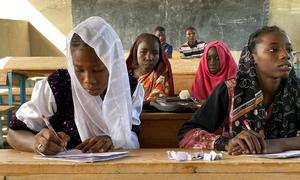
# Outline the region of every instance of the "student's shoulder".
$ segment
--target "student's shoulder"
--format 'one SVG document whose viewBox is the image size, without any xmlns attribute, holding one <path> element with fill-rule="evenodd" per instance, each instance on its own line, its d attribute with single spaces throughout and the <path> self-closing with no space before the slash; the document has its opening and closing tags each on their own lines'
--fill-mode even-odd
<svg viewBox="0 0 300 180">
<path fill-rule="evenodd" d="M 63 69 L 59 69 L 57 70 L 48 76 L 48 81 L 51 82 L 66 82 L 64 81 L 70 82 L 70 76 L 67 70 Z"/>
<path fill-rule="evenodd" d="M 202 41 L 197 41 L 196 44 L 197 42 L 197 47 L 204 48 L 206 46 L 206 42 Z"/>
<path fill-rule="evenodd" d="M 172 48 L 174 47 L 170 44 L 166 43 L 166 46 L 170 48 Z"/>
<path fill-rule="evenodd" d="M 182 44 L 181 47 L 189 47 L 188 42 L 186 42 Z"/>
</svg>

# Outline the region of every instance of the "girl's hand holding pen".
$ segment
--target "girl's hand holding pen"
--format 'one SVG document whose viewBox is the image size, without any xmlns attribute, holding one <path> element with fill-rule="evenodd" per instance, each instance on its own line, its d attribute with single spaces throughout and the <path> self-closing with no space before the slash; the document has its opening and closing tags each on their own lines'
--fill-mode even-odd
<svg viewBox="0 0 300 180">
<path fill-rule="evenodd" d="M 57 135 L 51 129 L 45 128 L 35 135 L 35 140 L 33 150 L 39 154 L 52 155 L 56 154 L 65 150 L 65 147 L 70 139 L 70 138 L 66 133 L 62 132 L 58 132 Z"/>
</svg>

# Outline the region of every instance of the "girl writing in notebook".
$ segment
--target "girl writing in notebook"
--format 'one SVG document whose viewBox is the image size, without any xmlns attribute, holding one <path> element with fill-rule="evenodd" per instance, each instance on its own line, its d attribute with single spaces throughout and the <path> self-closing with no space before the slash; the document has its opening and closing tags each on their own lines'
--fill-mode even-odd
<svg viewBox="0 0 300 180">
<path fill-rule="evenodd" d="M 276 26 L 270 27 L 263 27 L 255 32 L 249 37 L 248 46 L 244 48 L 240 58 L 239 67 L 237 78 L 225 81 L 218 86 L 209 97 L 207 101 L 202 108 L 196 111 L 191 121 L 185 123 L 179 132 L 180 147 L 187 148 L 224 150 L 232 155 L 247 154 L 273 153 L 282 151 L 300 149 L 300 137 L 296 135 L 300 127 L 300 83 L 295 74 L 292 63 L 292 46 L 289 38 L 285 32 Z M 221 134 L 216 133 L 217 130 L 222 131 Z"/>
<path fill-rule="evenodd" d="M 22 105 L 16 114 L 16 119 L 11 121 L 8 133 L 8 141 L 10 145 L 16 149 L 23 151 L 33 151 L 45 154 L 55 154 L 63 150 L 66 145 L 67 149 L 75 148 L 85 152 L 100 152 L 107 151 L 114 148 L 139 148 L 139 144 L 137 136 L 138 130 L 140 123 L 139 116 L 141 112 L 144 94 L 143 87 L 133 78 L 129 78 L 124 58 L 123 48 L 119 37 L 109 24 L 100 17 L 91 17 L 76 26 L 67 38 L 67 70 L 59 70 L 52 74 L 46 79 L 38 82 L 35 87 L 30 101 Z M 54 129 L 57 133 L 58 137 L 50 130 L 41 119 L 41 114 L 45 115 Z"/>
<path fill-rule="evenodd" d="M 126 61 L 128 70 L 130 74 L 137 79 L 143 85 L 145 92 L 144 101 L 154 101 L 157 97 L 166 96 L 170 96 L 174 95 L 174 90 L 172 73 L 170 64 L 168 58 L 162 49 L 159 39 L 155 35 L 146 33 L 142 33 L 137 37 L 130 50 L 129 56 Z"/>
</svg>

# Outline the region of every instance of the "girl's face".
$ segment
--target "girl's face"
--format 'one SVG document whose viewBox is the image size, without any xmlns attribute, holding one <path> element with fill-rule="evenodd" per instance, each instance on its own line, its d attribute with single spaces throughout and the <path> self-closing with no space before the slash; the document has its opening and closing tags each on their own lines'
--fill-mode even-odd
<svg viewBox="0 0 300 180">
<path fill-rule="evenodd" d="M 137 49 L 137 59 L 139 67 L 143 72 L 143 74 L 149 73 L 149 72 L 153 71 L 159 60 L 160 56 L 160 45 L 158 41 L 158 40 L 150 38 L 146 38 L 140 42 Z"/>
<path fill-rule="evenodd" d="M 81 85 L 90 95 L 94 96 L 98 96 L 103 94 L 107 87 L 108 83 L 109 72 L 108 71 L 106 67 L 96 54 L 94 50 L 91 48 L 87 47 L 83 47 L 81 48 L 76 48 L 72 49 L 72 55 L 75 73 L 77 78 L 79 81 Z"/>
<path fill-rule="evenodd" d="M 219 57 L 217 51 L 215 47 L 211 47 L 208 51 L 207 56 L 207 62 L 208 68 L 210 72 L 210 73 L 215 74 L 219 71 L 220 67 L 220 62 Z"/>
<path fill-rule="evenodd" d="M 258 43 L 256 45 L 255 50 L 252 54 L 254 59 L 254 63 L 256 64 L 258 74 L 263 78 L 270 78 L 274 79 L 283 78 L 287 78 L 292 68 L 292 61 L 291 63 L 292 55 L 292 48 L 290 40 L 286 35 L 280 32 L 270 32 L 268 33 L 264 33 L 259 36 L 257 40 Z"/>
</svg>

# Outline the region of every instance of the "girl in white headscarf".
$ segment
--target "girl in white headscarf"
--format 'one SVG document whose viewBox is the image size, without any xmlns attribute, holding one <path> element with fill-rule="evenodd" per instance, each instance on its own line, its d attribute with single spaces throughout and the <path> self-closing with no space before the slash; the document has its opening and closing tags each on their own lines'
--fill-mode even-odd
<svg viewBox="0 0 300 180">
<path fill-rule="evenodd" d="M 123 48 L 119 37 L 109 24 L 99 17 L 91 17 L 78 25 L 74 29 L 67 38 L 67 66 L 68 70 L 59 70 L 52 74 L 46 79 L 38 82 L 35 87 L 30 101 L 22 105 L 16 114 L 16 118 L 10 122 L 10 128 L 8 134 L 8 141 L 11 146 L 17 149 L 25 151 L 33 151 L 45 154 L 54 154 L 63 150 L 65 146 L 69 149 L 74 148 L 82 150 L 84 152 L 100 152 L 107 151 L 114 148 L 139 148 L 139 144 L 137 136 L 140 123 L 139 116 L 142 110 L 142 105 L 144 93 L 143 88 L 133 77 L 128 76 L 124 56 Z M 48 118 L 55 131 L 58 132 L 58 137 L 50 130 L 41 119 L 41 114 Z"/>
</svg>

